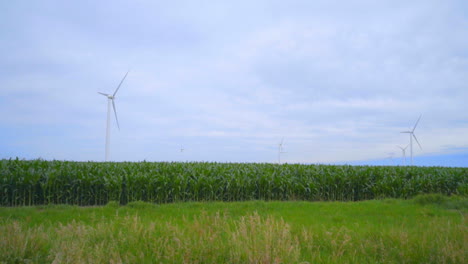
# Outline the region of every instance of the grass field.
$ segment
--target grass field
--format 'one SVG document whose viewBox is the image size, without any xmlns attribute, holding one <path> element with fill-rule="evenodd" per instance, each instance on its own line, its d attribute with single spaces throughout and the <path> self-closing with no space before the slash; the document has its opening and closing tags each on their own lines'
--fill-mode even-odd
<svg viewBox="0 0 468 264">
<path fill-rule="evenodd" d="M 411 200 L 386 199 L 355 202 L 267 202 L 261 201 L 233 202 L 179 203 L 158 205 L 140 202 L 133 202 L 121 207 L 116 201 L 100 207 L 81 207 L 66 205 L 8 208 L 0 207 L 0 262 L 5 263 L 466 263 L 468 235 L 466 224 L 468 208 L 466 198 L 437 195 L 424 195 Z"/>
</svg>

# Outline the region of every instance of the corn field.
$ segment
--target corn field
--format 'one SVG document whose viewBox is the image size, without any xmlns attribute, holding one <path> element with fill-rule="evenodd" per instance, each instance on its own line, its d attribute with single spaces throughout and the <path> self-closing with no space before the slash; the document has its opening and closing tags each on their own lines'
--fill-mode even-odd
<svg viewBox="0 0 468 264">
<path fill-rule="evenodd" d="M 24 206 L 49 204 L 102 205 L 112 201 L 118 201 L 122 204 L 133 201 L 144 201 L 156 203 L 165 203 L 187 201 L 234 201 L 257 200 L 296 200 L 319 201 L 352 201 L 381 198 L 408 198 L 423 193 L 432 193 L 468 195 L 468 168 L 419 167 L 347 166 L 284 164 L 205 163 L 155 162 L 81 162 L 5 159 L 0 161 L 0 206 Z"/>
</svg>

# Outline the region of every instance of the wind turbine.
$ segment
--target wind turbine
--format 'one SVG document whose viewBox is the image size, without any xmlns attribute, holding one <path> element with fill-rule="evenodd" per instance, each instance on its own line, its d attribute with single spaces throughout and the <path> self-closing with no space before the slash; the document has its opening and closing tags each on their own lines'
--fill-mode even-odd
<svg viewBox="0 0 468 264">
<path fill-rule="evenodd" d="M 388 155 L 387 160 L 388 158 L 393 166 L 394 164 L 393 157 L 395 153 L 394 152 L 390 152 L 386 154 Z"/>
<path fill-rule="evenodd" d="M 180 152 L 184 152 L 185 149 L 184 149 L 182 145 L 181 144 Z"/>
<path fill-rule="evenodd" d="M 281 155 L 282 153 L 286 153 L 287 152 L 283 152 L 283 146 L 284 136 L 281 140 L 281 141 L 278 145 L 278 163 L 281 164 Z"/>
<path fill-rule="evenodd" d="M 402 150 L 403 160 L 403 164 L 405 167 L 406 163 L 406 149 L 407 149 L 409 145 L 408 145 L 405 147 L 404 148 L 398 145 L 396 146 Z"/>
<path fill-rule="evenodd" d="M 409 143 L 410 149 L 411 161 L 411 165 L 413 165 L 413 143 L 412 139 L 414 138 L 422 151 L 422 148 L 416 137 L 414 133 L 414 131 L 419 122 L 422 115 L 420 115 L 416 123 L 411 131 L 404 131 L 400 133 L 408 133 L 410 137 L 410 145 Z"/>
<path fill-rule="evenodd" d="M 113 94 L 112 95 L 100 92 L 97 92 L 100 94 L 107 97 L 108 99 L 107 121 L 106 134 L 105 158 L 105 161 L 108 161 L 109 157 L 110 138 L 111 112 L 111 104 L 113 109 L 118 129 L 120 130 L 115 104 L 114 100 L 115 96 L 129 72 L 130 71 L 128 71 L 123 78 Z"/>
</svg>

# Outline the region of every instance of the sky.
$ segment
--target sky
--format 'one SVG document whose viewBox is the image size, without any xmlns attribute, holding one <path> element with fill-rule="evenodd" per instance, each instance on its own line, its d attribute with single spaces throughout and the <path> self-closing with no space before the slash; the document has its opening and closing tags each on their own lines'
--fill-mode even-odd
<svg viewBox="0 0 468 264">
<path fill-rule="evenodd" d="M 396 147 L 409 145 L 409 135 L 400 132 L 412 129 L 418 119 L 422 116 L 414 132 L 421 146 L 413 145 L 414 166 L 468 166 L 468 2 L 448 0 L 330 1 L 291 0 L 221 1 L 168 1 L 124 0 L 102 1 L 17 0 L 0 2 L 0 158 L 43 159 L 86 161 L 103 161 L 105 157 L 107 99 L 97 92 L 113 93 L 126 72 L 130 72 L 116 95 L 115 103 L 120 126 L 120 131 L 112 114 L 110 138 L 110 161 L 205 161 L 228 162 L 278 162 L 278 144 L 283 140 L 282 163 L 394 165 L 403 165 L 402 152 Z M 408 165 L 410 153 L 408 146 L 406 153 Z"/>
</svg>

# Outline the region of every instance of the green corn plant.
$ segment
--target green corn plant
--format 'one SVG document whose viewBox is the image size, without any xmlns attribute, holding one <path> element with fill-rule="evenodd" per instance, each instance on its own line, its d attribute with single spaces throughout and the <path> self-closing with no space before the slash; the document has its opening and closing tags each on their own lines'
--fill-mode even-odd
<svg viewBox="0 0 468 264">
<path fill-rule="evenodd" d="M 123 204 L 139 200 L 160 203 L 191 201 L 228 201 L 261 200 L 288 200 L 325 201 L 329 200 L 352 201 L 380 198 L 409 198 L 422 193 L 433 193 L 467 195 L 468 177 L 468 168 L 415 167 L 354 166 L 303 165 L 297 164 L 263 164 L 188 162 L 183 163 L 171 162 L 82 162 L 6 159 L 0 161 L 0 206 L 16 206 L 50 204 L 102 205 L 112 201 L 119 201 Z"/>
</svg>

